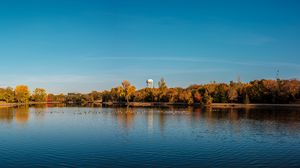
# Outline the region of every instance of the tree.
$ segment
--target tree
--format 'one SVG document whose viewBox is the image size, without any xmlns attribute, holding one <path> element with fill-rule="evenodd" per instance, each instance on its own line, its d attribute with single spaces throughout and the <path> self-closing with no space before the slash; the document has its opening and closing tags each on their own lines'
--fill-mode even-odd
<svg viewBox="0 0 300 168">
<path fill-rule="evenodd" d="M 246 94 L 245 97 L 244 104 L 249 104 L 250 102 L 248 94 Z"/>
<path fill-rule="evenodd" d="M 48 99 L 47 98 L 46 90 L 42 88 L 36 88 L 34 91 L 33 95 L 32 96 L 34 101 L 37 102 L 44 102 Z"/>
<path fill-rule="evenodd" d="M 193 104 L 193 97 L 191 92 L 184 90 L 180 92 L 179 95 L 179 102 L 184 103 L 186 103 L 190 105 Z"/>
<path fill-rule="evenodd" d="M 173 103 L 178 102 L 179 92 L 181 91 L 178 91 L 182 89 L 179 88 L 170 88 L 169 90 L 168 88 L 167 97 L 170 103 Z"/>
<path fill-rule="evenodd" d="M 112 101 L 112 97 L 110 91 L 106 90 L 102 92 L 102 101 L 105 102 L 111 102 Z"/>
<path fill-rule="evenodd" d="M 24 85 L 18 85 L 20 86 L 16 86 L 15 91 L 15 97 L 18 103 L 28 103 L 30 95 L 30 92 L 28 86 Z"/>
<path fill-rule="evenodd" d="M 238 97 L 238 93 L 236 89 L 232 87 L 228 90 L 228 99 L 229 99 L 231 103 L 236 101 Z"/>
<path fill-rule="evenodd" d="M 201 95 L 197 90 L 194 94 L 194 102 L 197 103 L 201 103 L 202 101 L 202 96 Z"/>
<path fill-rule="evenodd" d="M 13 103 L 14 101 L 14 92 L 12 88 L 9 87 L 5 89 L 4 88 L 0 88 L 0 101 L 5 101 L 7 103 Z"/>
<path fill-rule="evenodd" d="M 79 93 L 68 93 L 66 97 L 66 101 L 69 103 L 78 104 L 86 103 L 84 98 L 83 94 Z"/>
<path fill-rule="evenodd" d="M 112 101 L 116 101 L 120 102 L 122 97 L 122 95 L 120 94 L 122 94 L 120 90 L 120 87 L 116 87 L 118 88 L 112 88 L 110 91 L 111 96 L 112 100 Z"/>
<path fill-rule="evenodd" d="M 99 102 L 103 101 L 101 99 L 101 93 L 96 91 L 91 91 L 93 92 L 89 93 L 91 103 L 92 102 L 98 102 L 101 101 Z"/>
<path fill-rule="evenodd" d="M 66 101 L 66 96 L 65 95 L 61 93 L 61 94 L 54 96 L 56 97 L 56 101 L 61 102 L 61 103 Z"/>
<path fill-rule="evenodd" d="M 208 90 L 207 92 L 206 90 L 203 96 L 203 102 L 207 105 L 211 105 L 213 101 L 213 98 L 208 94 Z"/>
<path fill-rule="evenodd" d="M 167 89 L 167 86 L 165 81 L 164 78 L 163 79 L 162 77 L 158 83 L 159 89 L 162 90 Z"/>
<path fill-rule="evenodd" d="M 47 102 L 52 102 L 56 101 L 55 95 L 53 94 L 48 94 L 47 97 Z"/>
<path fill-rule="evenodd" d="M 217 103 L 227 103 L 227 97 L 228 85 L 223 83 L 219 84 L 216 84 L 215 92 L 214 93 L 213 97 L 213 101 Z"/>
<path fill-rule="evenodd" d="M 1 88 L 0 89 L 0 101 L 6 101 L 4 97 L 5 91 L 5 89 Z"/>
<path fill-rule="evenodd" d="M 136 88 L 130 84 L 130 82 L 126 80 L 125 79 L 122 83 L 122 84 L 121 88 L 120 88 L 122 92 L 121 92 L 124 96 L 127 102 L 128 104 L 129 102 L 129 100 L 133 93 L 135 92 Z"/>
</svg>

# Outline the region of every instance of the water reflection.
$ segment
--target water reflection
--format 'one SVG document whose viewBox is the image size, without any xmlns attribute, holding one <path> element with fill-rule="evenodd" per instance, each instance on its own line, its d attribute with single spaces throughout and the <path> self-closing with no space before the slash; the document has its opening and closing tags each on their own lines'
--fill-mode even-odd
<svg viewBox="0 0 300 168">
<path fill-rule="evenodd" d="M 45 113 L 47 110 L 47 108 L 60 107 L 65 107 L 65 105 L 63 104 L 36 104 L 38 105 L 28 106 L 20 106 L 12 108 L 8 107 L 6 107 L 0 108 L 0 123 L 11 123 L 14 121 L 19 124 L 23 125 L 29 122 L 30 116 L 30 115 L 34 115 L 35 118 L 39 120 L 42 120 L 44 117 Z M 33 108 L 34 109 L 32 113 L 29 108 Z"/>
<path fill-rule="evenodd" d="M 129 129 L 133 127 L 136 122 L 140 120 L 135 118 L 138 116 L 144 116 L 146 126 L 149 132 L 152 132 L 157 123 L 163 135 L 165 127 L 168 122 L 173 120 L 178 121 L 184 120 L 185 121 L 189 121 L 191 126 L 196 125 L 200 122 L 204 121 L 212 128 L 220 122 L 227 122 L 229 123 L 238 130 L 244 121 L 267 122 L 280 123 L 285 124 L 291 128 L 296 128 L 295 124 L 300 122 L 300 108 L 288 108 L 284 107 L 280 108 L 279 107 L 273 108 L 240 108 L 242 109 L 234 108 L 223 109 L 213 108 L 195 108 L 191 107 L 185 108 L 172 107 L 164 108 L 130 108 L 132 107 L 105 108 L 97 106 L 98 107 L 93 107 L 94 110 L 103 112 L 107 114 L 108 113 L 116 120 L 119 126 L 125 129 Z M 11 123 L 13 120 L 20 124 L 26 124 L 30 119 L 31 114 L 36 120 L 44 120 L 46 112 L 52 112 L 52 108 L 58 108 L 62 107 L 66 109 L 71 109 L 63 104 L 45 104 L 43 105 L 38 105 L 30 107 L 26 106 L 22 106 L 14 108 L 0 108 L 0 123 Z M 79 110 L 86 109 L 84 108 L 80 108 Z M 101 115 L 103 113 L 96 113 Z"/>
<path fill-rule="evenodd" d="M 299 168 L 300 148 L 300 108 L 245 108 L 241 109 L 233 108 L 224 109 L 210 108 L 180 108 L 176 107 L 154 108 L 127 108 L 120 107 L 116 108 L 92 107 L 69 107 L 53 105 L 24 106 L 13 108 L 0 108 L 0 123 L 1 139 L 0 162 L 7 165 L 11 164 L 19 167 L 25 164 L 29 167 L 48 165 L 48 167 L 58 167 L 64 163 L 78 167 L 95 167 L 102 165 L 109 167 L 111 163 L 128 164 L 130 168 L 145 164 L 144 167 L 158 165 L 173 167 L 181 164 L 181 167 L 198 167 L 204 163 L 209 167 L 231 167 L 240 167 L 251 164 L 257 167 L 269 165 L 265 167 L 274 167 L 279 165 L 292 164 Z M 279 163 L 269 164 L 277 161 L 283 161 Z"/>
<path fill-rule="evenodd" d="M 152 132 L 153 130 L 154 125 L 153 127 L 154 124 L 154 110 L 152 109 L 148 111 L 147 116 L 147 125 L 148 131 Z"/>
<path fill-rule="evenodd" d="M 25 124 L 29 119 L 29 107 L 27 106 L 21 106 L 16 108 L 15 109 L 15 119 L 17 123 L 21 124 Z"/>
<path fill-rule="evenodd" d="M 164 131 L 165 123 L 166 121 L 165 116 L 162 110 L 161 112 L 160 110 L 159 115 L 159 122 L 161 135 L 164 135 Z"/>
<path fill-rule="evenodd" d="M 21 107 L 11 108 L 0 108 L 0 122 L 11 123 L 15 120 L 17 124 L 26 124 L 28 122 L 29 118 L 29 107 L 27 106 L 19 106 Z"/>
<path fill-rule="evenodd" d="M 14 115 L 14 111 L 13 113 L 14 109 L 12 108 L 0 108 L 0 122 L 10 123 L 13 121 Z"/>
<path fill-rule="evenodd" d="M 137 109 L 126 107 L 128 108 L 114 108 L 113 113 L 112 111 L 113 117 L 115 117 L 118 122 L 119 125 L 124 128 L 127 129 L 131 128 L 132 124 L 133 125 L 135 114 L 135 110 Z"/>
<path fill-rule="evenodd" d="M 145 120 L 145 125 L 148 131 L 148 132 L 152 132 L 157 123 L 160 130 L 160 132 L 163 136 L 167 123 L 176 122 L 189 122 L 192 127 L 193 127 L 200 123 L 206 123 L 209 130 L 215 130 L 221 123 L 229 125 L 234 130 L 237 132 L 243 131 L 240 129 L 246 126 L 251 128 L 258 129 L 259 123 L 264 124 L 263 128 L 259 128 L 263 131 L 268 131 L 268 129 L 277 130 L 276 125 L 281 124 L 285 124 L 285 128 L 288 127 L 292 131 L 299 127 L 300 119 L 300 109 L 296 108 L 245 108 L 241 109 L 233 108 L 224 109 L 208 108 L 169 108 L 113 108 L 112 114 L 118 122 L 119 126 L 125 129 L 129 129 L 133 127 L 137 124 L 140 119 L 135 119 L 139 116 L 144 116 Z M 270 123 L 269 125 L 265 123 Z"/>
</svg>

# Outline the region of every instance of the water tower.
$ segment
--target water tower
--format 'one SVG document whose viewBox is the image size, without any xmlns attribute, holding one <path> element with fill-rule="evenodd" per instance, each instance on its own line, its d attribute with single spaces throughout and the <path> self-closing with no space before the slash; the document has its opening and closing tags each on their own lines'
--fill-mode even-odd
<svg viewBox="0 0 300 168">
<path fill-rule="evenodd" d="M 147 89 L 148 88 L 153 88 L 153 80 L 151 79 L 150 79 L 146 80 Z"/>
</svg>

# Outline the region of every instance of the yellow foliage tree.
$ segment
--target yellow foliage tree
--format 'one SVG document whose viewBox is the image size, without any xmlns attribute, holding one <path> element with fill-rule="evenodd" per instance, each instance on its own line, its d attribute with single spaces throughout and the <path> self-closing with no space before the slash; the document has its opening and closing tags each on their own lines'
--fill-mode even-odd
<svg viewBox="0 0 300 168">
<path fill-rule="evenodd" d="M 28 103 L 30 95 L 30 92 L 28 86 L 24 85 L 18 85 L 20 86 L 16 86 L 15 91 L 15 97 L 18 103 Z"/>
<path fill-rule="evenodd" d="M 35 102 L 45 102 L 47 99 L 47 94 L 45 89 L 41 88 L 36 88 L 34 91 L 33 95 L 32 96 Z"/>
<path fill-rule="evenodd" d="M 130 82 L 126 80 L 125 79 L 122 83 L 122 86 L 118 88 L 118 89 L 121 94 L 119 95 L 124 95 L 124 96 L 126 100 L 128 104 L 129 102 L 129 100 L 133 93 L 135 92 L 136 88 L 130 84 Z"/>
</svg>

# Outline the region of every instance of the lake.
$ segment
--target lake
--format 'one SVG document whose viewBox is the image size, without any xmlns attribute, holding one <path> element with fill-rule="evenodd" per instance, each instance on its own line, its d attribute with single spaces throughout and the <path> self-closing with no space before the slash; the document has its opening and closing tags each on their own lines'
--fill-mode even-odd
<svg viewBox="0 0 300 168">
<path fill-rule="evenodd" d="M 69 107 L 53 105 L 44 106 L 9 108 L 0 108 L 0 167 L 7 167 L 300 167 L 300 108 L 281 108 L 277 107 L 271 108 L 229 109 L 199 108 L 132 108 L 84 107 Z"/>
</svg>

